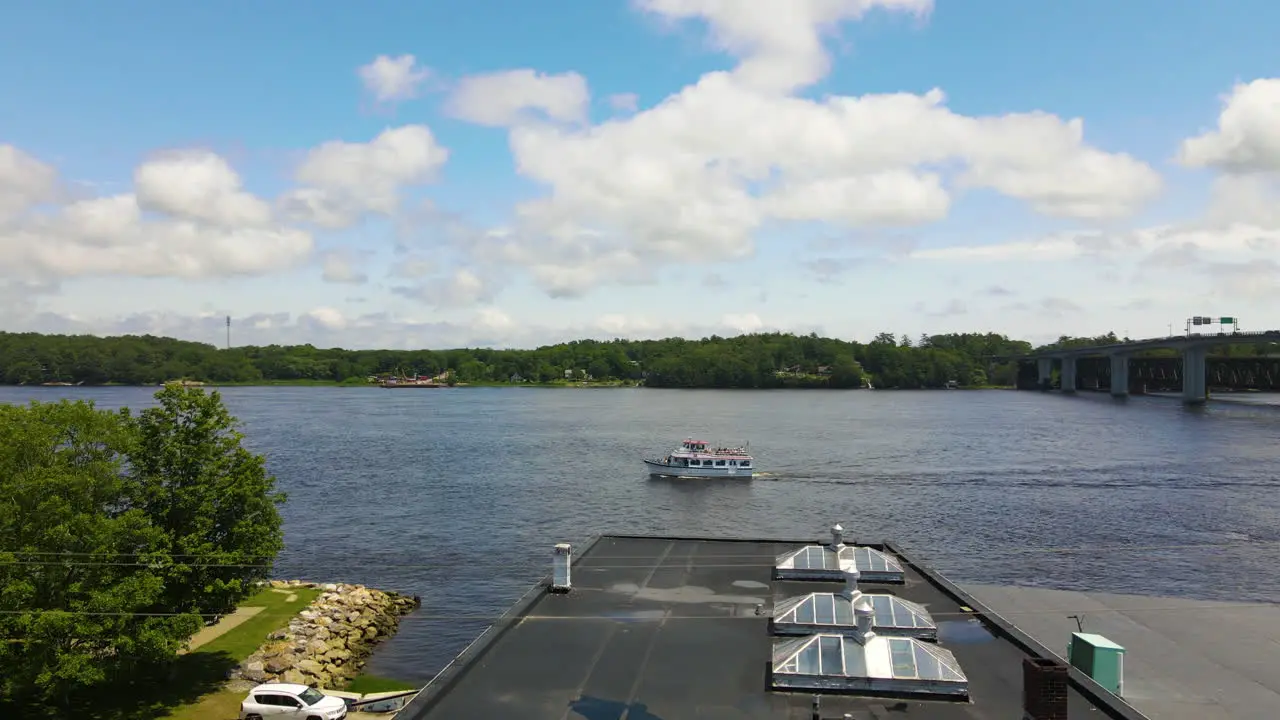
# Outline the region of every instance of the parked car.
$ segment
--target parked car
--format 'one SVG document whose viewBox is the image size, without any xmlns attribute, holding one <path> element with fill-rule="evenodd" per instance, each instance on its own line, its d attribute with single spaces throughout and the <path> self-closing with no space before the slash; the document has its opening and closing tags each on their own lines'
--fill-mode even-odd
<svg viewBox="0 0 1280 720">
<path fill-rule="evenodd" d="M 269 683 L 255 686 L 241 704 L 239 720 L 344 720 L 347 715 L 347 703 L 341 698 L 325 695 L 307 685 L 283 683 Z"/>
</svg>

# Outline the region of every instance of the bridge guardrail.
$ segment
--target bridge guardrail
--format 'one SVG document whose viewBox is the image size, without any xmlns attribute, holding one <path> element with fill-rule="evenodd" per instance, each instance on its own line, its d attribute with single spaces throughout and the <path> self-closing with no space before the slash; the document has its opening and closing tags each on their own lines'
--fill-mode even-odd
<svg viewBox="0 0 1280 720">
<path fill-rule="evenodd" d="M 1225 340 L 1236 337 L 1248 337 L 1275 336 L 1277 341 L 1280 341 L 1280 330 L 1263 330 L 1261 331 L 1243 331 L 1208 333 L 1193 333 L 1135 340 L 1106 345 L 1101 345 L 1070 347 L 1054 347 L 1040 348 L 1021 356 L 997 356 L 1001 359 L 1015 360 L 1030 359 L 1046 355 L 1061 353 L 1083 353 L 1100 352 L 1125 348 L 1139 348 L 1143 346 L 1159 345 L 1190 339 L 1212 339 L 1221 338 Z"/>
</svg>

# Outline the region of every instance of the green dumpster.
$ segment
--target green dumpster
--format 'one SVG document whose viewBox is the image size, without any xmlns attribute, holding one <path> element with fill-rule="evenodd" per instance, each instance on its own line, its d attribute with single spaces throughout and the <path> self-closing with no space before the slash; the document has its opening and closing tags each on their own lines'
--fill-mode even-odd
<svg viewBox="0 0 1280 720">
<path fill-rule="evenodd" d="M 1104 687 L 1118 696 L 1123 696 L 1123 658 L 1125 651 L 1123 647 L 1100 635 L 1090 633 L 1074 632 L 1068 650 L 1068 662 Z"/>
</svg>

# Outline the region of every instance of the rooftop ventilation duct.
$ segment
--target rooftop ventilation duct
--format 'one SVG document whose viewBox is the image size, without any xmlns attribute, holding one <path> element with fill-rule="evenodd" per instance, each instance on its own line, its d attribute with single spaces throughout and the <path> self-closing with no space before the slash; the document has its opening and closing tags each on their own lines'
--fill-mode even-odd
<svg viewBox="0 0 1280 720">
<path fill-rule="evenodd" d="M 553 550 L 553 569 L 552 580 L 549 590 L 556 593 L 568 593 L 571 588 L 571 570 L 572 546 L 568 543 L 558 543 Z"/>
<path fill-rule="evenodd" d="M 859 597 L 853 605 L 856 629 L 856 638 L 865 645 L 866 641 L 876 637 L 873 627 L 874 621 L 874 609 L 868 597 Z"/>
<path fill-rule="evenodd" d="M 856 566 L 844 569 L 843 573 L 845 582 L 844 588 L 841 594 L 843 598 L 852 602 L 855 602 L 863 595 L 858 586 L 860 577 L 860 573 Z"/>
<path fill-rule="evenodd" d="M 845 547 L 844 540 L 844 529 L 841 524 L 837 523 L 831 527 L 830 532 L 832 537 L 831 548 L 837 551 Z"/>
</svg>

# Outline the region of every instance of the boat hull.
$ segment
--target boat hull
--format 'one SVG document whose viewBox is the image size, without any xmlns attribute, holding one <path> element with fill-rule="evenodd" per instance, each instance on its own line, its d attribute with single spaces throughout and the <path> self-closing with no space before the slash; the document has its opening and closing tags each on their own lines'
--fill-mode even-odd
<svg viewBox="0 0 1280 720">
<path fill-rule="evenodd" d="M 686 467 L 668 464 L 655 460 L 643 460 L 646 468 L 651 476 L 657 476 L 687 478 L 726 478 L 751 479 L 753 475 L 753 468 L 723 467 Z"/>
</svg>

